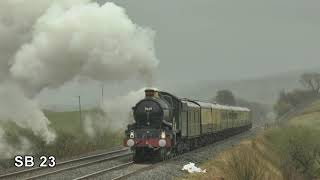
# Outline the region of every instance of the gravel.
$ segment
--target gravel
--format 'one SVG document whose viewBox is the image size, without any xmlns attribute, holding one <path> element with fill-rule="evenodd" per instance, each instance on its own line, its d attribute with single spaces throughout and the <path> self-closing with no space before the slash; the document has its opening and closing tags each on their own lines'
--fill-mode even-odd
<svg viewBox="0 0 320 180">
<path fill-rule="evenodd" d="M 98 163 L 91 165 L 79 168 L 72 170 L 67 171 L 56 174 L 51 175 L 41 178 L 39 178 L 39 180 L 43 179 L 48 180 L 57 180 L 55 179 L 64 180 L 68 180 L 83 176 L 94 172 L 108 168 L 109 168 L 131 161 L 131 157 L 129 156 L 130 157 L 126 157 L 119 159 Z"/>
<path fill-rule="evenodd" d="M 148 180 L 150 179 L 154 180 L 173 179 L 180 177 L 181 178 L 186 177 L 187 172 L 181 170 L 184 165 L 190 162 L 196 163 L 196 167 L 200 163 L 202 163 L 215 157 L 218 153 L 223 151 L 231 147 L 235 146 L 239 144 L 241 140 L 251 138 L 255 136 L 259 129 L 260 128 L 255 128 L 247 132 L 231 137 L 226 140 L 215 143 L 195 150 L 184 154 L 163 163 L 156 164 L 154 169 L 149 170 L 142 173 L 139 173 L 128 178 L 130 180 L 139 180 L 144 179 Z"/>
<path fill-rule="evenodd" d="M 95 180 L 106 180 L 115 178 L 129 173 L 144 168 L 148 166 L 151 166 L 147 164 L 134 164 L 129 166 L 125 168 L 124 168 L 114 171 L 104 174 L 98 177 L 92 178 L 90 179 Z"/>
</svg>

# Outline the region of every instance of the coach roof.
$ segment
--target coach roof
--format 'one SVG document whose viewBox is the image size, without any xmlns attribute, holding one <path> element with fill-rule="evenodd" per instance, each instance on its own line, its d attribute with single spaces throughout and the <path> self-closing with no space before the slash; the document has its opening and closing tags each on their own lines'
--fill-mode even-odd
<svg viewBox="0 0 320 180">
<path fill-rule="evenodd" d="M 193 107 L 200 108 L 200 106 L 195 102 L 190 100 L 184 99 L 186 100 L 181 100 L 181 102 L 186 103 L 188 107 Z"/>
</svg>

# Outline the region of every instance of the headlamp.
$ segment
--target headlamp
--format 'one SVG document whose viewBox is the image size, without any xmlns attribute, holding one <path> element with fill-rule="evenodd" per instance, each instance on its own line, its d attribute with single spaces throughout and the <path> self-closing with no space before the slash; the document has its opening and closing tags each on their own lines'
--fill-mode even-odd
<svg viewBox="0 0 320 180">
<path fill-rule="evenodd" d="M 130 138 L 134 138 L 134 131 L 131 131 L 130 134 Z"/>
<path fill-rule="evenodd" d="M 160 135 L 161 139 L 165 139 L 166 137 L 166 135 L 164 131 L 160 133 L 162 134 Z"/>
</svg>

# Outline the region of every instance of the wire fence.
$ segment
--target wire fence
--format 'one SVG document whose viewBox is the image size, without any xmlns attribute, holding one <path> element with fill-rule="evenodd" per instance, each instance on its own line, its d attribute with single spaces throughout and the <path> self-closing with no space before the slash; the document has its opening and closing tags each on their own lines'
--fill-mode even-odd
<svg viewBox="0 0 320 180">
<path fill-rule="evenodd" d="M 56 112 L 60 112 L 79 111 L 79 105 L 73 105 L 59 104 L 55 104 L 53 105 L 41 105 L 41 108 L 44 110 L 52 111 Z M 81 110 L 84 111 L 92 109 L 95 109 L 100 107 L 100 105 L 96 104 L 81 104 Z"/>
</svg>

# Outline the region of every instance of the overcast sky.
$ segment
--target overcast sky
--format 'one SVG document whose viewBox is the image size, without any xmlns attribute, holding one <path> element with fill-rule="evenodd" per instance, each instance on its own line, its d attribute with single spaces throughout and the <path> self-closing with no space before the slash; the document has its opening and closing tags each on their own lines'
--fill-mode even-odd
<svg viewBox="0 0 320 180">
<path fill-rule="evenodd" d="M 156 33 L 156 53 L 160 62 L 156 79 L 158 86 L 167 87 L 178 82 L 189 83 L 205 80 L 230 80 L 260 77 L 288 71 L 320 67 L 320 0 L 314 0 L 198 0 L 114 0 L 116 4 L 125 8 L 128 15 L 136 24 L 152 28 Z M 73 88 L 60 90 L 56 95 L 75 93 Z M 78 94 L 85 93 L 90 89 L 78 88 Z M 113 87 L 107 87 L 107 92 L 113 92 Z M 99 0 L 100 4 L 106 1 Z"/>
<path fill-rule="evenodd" d="M 262 76 L 285 71 L 308 68 L 320 65 L 320 0 L 314 0 L 198 0 L 117 0 L 115 3 L 125 8 L 131 19 L 140 25 L 151 27 L 156 33 L 156 50 L 160 63 L 158 71 L 158 78 L 161 82 L 168 79 L 182 81 L 209 79 L 238 79 Z"/>
</svg>

